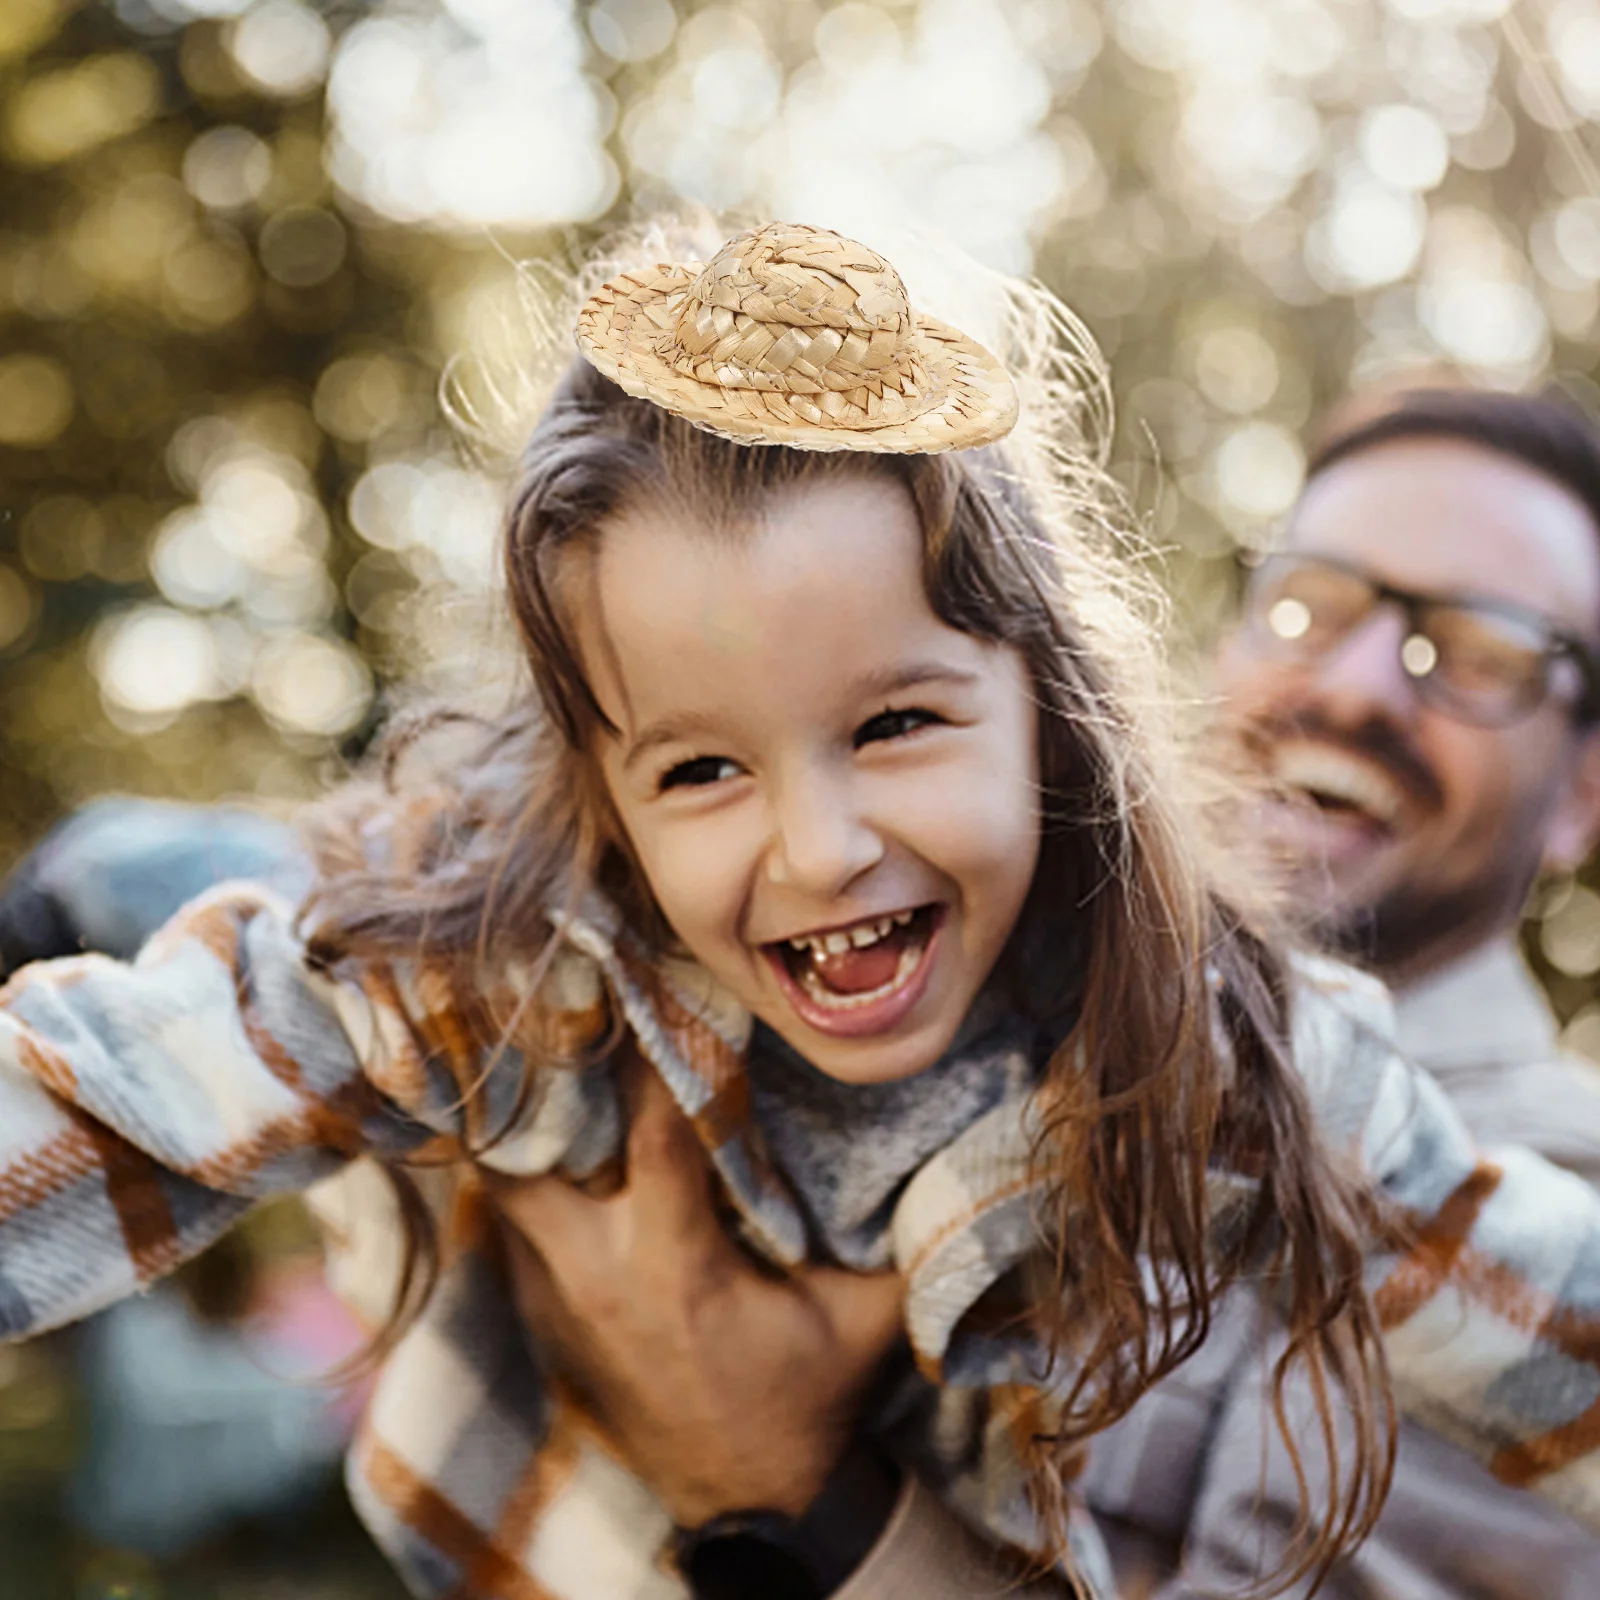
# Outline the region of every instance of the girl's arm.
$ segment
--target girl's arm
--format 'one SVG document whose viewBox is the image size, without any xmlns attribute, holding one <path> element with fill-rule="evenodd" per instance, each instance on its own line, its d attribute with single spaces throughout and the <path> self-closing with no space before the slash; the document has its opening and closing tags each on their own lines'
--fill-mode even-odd
<svg viewBox="0 0 1600 1600">
<path fill-rule="evenodd" d="M 0 991 L 0 1338 L 19 1338 L 82 1316 L 160 1277 L 212 1241 L 258 1197 L 303 1188 L 361 1151 L 397 1157 L 460 1135 L 462 1094 L 482 1065 L 443 1004 L 431 1013 L 415 1004 L 426 983 L 401 987 L 380 969 L 338 985 L 306 966 L 288 903 L 263 887 L 235 884 L 210 892 L 181 911 L 131 965 L 92 955 L 32 965 Z"/>
</svg>

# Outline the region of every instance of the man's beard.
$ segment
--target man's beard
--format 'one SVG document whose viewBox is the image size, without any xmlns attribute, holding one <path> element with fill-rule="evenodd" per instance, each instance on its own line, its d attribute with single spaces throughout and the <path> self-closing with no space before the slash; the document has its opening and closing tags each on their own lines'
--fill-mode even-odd
<svg viewBox="0 0 1600 1600">
<path fill-rule="evenodd" d="M 1544 809 L 1544 797 L 1530 798 L 1525 813 L 1503 829 L 1501 849 L 1486 853 L 1481 872 L 1463 882 L 1437 886 L 1414 878 L 1394 884 L 1363 905 L 1342 904 L 1316 863 L 1300 864 L 1326 892 L 1310 896 L 1310 904 L 1327 903 L 1314 917 L 1309 930 L 1322 945 L 1382 974 L 1403 974 L 1424 963 L 1432 951 L 1464 950 L 1516 921 L 1541 868 L 1539 819 Z M 1443 786 L 1428 762 L 1403 730 L 1376 716 L 1355 729 L 1335 724 L 1315 709 L 1254 719 L 1240 730 L 1255 759 L 1270 769 L 1272 747 L 1281 739 L 1299 737 L 1339 746 L 1382 767 L 1406 791 L 1413 807 L 1425 817 L 1437 814 L 1445 802 Z"/>
<path fill-rule="evenodd" d="M 1439 890 L 1420 889 L 1411 883 L 1397 886 L 1366 906 L 1335 908 L 1316 923 L 1313 931 L 1324 946 L 1380 973 L 1404 973 L 1434 949 L 1464 951 L 1516 921 L 1539 874 L 1540 862 L 1537 857 L 1511 861 L 1489 876 Z"/>
</svg>

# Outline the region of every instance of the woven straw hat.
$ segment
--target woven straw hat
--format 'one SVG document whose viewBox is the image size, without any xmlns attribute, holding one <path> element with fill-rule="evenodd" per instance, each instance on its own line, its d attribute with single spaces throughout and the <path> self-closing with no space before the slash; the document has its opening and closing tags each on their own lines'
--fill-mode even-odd
<svg viewBox="0 0 1600 1600">
<path fill-rule="evenodd" d="M 957 330 L 912 310 L 901 278 L 887 261 L 864 246 L 824 229 L 772 222 L 730 239 L 708 263 L 663 264 L 615 277 L 588 300 L 578 314 L 577 343 L 588 360 L 625 390 L 734 441 L 823 450 L 931 452 L 978 446 L 1006 435 L 1017 419 L 1017 398 L 1010 377 L 992 354 Z"/>
</svg>

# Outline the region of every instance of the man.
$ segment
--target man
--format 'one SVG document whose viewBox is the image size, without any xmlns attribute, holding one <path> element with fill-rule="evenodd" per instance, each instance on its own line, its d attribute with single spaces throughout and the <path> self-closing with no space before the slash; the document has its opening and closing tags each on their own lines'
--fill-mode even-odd
<svg viewBox="0 0 1600 1600">
<path fill-rule="evenodd" d="M 1276 796 L 1264 804 L 1266 834 L 1290 867 L 1291 900 L 1320 940 L 1373 967 L 1395 990 L 1401 1047 L 1435 1075 L 1484 1146 L 1521 1143 L 1600 1183 L 1600 1070 L 1562 1057 L 1550 1013 L 1517 954 L 1518 918 L 1537 878 L 1575 871 L 1600 836 L 1600 434 L 1556 401 L 1458 390 L 1407 394 L 1332 436 L 1315 456 L 1283 548 L 1252 575 L 1240 624 L 1217 657 L 1217 687 Z M 1282 1342 L 1242 1305 L 1228 1308 L 1228 1339 L 1218 1339 L 1094 1448 L 1087 1489 L 1119 1543 L 1129 1589 L 1159 1575 L 1161 1540 L 1183 1545 L 1184 1571 L 1154 1591 L 1166 1600 L 1233 1588 L 1276 1567 L 1293 1533 L 1299 1490 L 1271 1423 L 1270 1366 Z M 1600 1543 L 1531 1498 L 1513 1494 L 1440 1438 L 1404 1427 L 1394 1487 L 1375 1534 L 1319 1592 L 1346 1600 L 1592 1600 L 1600 1591 Z"/>
<path fill-rule="evenodd" d="M 1248 623 L 1224 655 L 1223 671 L 1264 765 L 1297 800 L 1271 810 L 1282 845 L 1316 861 L 1300 884 L 1327 934 L 1408 986 L 1402 1023 L 1413 1051 L 1442 1071 L 1455 1059 L 1451 1091 L 1486 1142 L 1518 1137 L 1600 1176 L 1600 1094 L 1557 1059 L 1551 1025 L 1511 946 L 1516 911 L 1536 873 L 1577 864 L 1600 826 L 1600 761 L 1588 732 L 1587 651 L 1600 635 L 1600 452 L 1584 426 L 1532 403 L 1485 398 L 1412 404 L 1395 433 L 1353 433 L 1321 457 L 1296 521 L 1292 549 L 1345 563 L 1276 563 L 1259 574 Z M 545 1259 L 517 1250 L 524 1310 L 567 1359 L 659 1494 L 691 1524 L 750 1506 L 788 1511 L 793 1528 L 763 1526 L 826 1578 L 799 1592 L 876 1600 L 996 1593 L 1006 1582 L 971 1538 L 913 1486 L 895 1500 L 871 1471 L 852 1473 L 850 1451 L 820 1489 L 810 1463 L 840 1454 L 854 1398 L 887 1348 L 893 1294 L 849 1302 L 828 1276 L 777 1282 L 758 1272 L 718 1229 L 696 1150 L 668 1108 L 644 1107 L 642 1153 L 626 1190 L 602 1201 L 540 1179 L 502 1201 Z M 1090 1489 L 1145 1536 L 1190 1537 L 1190 1582 L 1224 1588 L 1273 1565 L 1300 1499 L 1292 1476 L 1272 1475 L 1260 1517 L 1254 1502 L 1268 1420 L 1239 1341 L 1259 1342 L 1243 1302 L 1229 1314 L 1236 1340 L 1216 1339 L 1091 1454 Z M 1594 1572 L 1599 1548 L 1530 1501 L 1525 1505 L 1445 1446 L 1408 1434 L 1397 1501 L 1373 1551 L 1440 1470 L 1470 1485 L 1478 1530 L 1516 1520 L 1519 1553 L 1533 1525 L 1540 1558 L 1570 1549 L 1569 1570 Z M 1349 1596 L 1577 1595 L 1554 1580 L 1501 1590 L 1412 1582 L 1375 1589 L 1370 1561 Z M 1451 1036 L 1428 1016 L 1426 985 L 1454 974 L 1474 1002 L 1473 1018 Z M 1444 1558 L 1471 1541 L 1446 1512 L 1424 1507 Z M 1496 606 L 1428 608 L 1417 596 L 1466 590 Z M 1509 1131 L 1501 1086 L 1511 1069 L 1528 1125 Z M 1507 1542 L 1494 1532 L 1478 1541 L 1478 1577 Z M 1571 1102 L 1555 1118 L 1531 1113 L 1553 1092 Z M 1456 1023 L 1466 1012 L 1446 995 L 1435 1007 Z M 1488 975 L 1460 978 L 1460 964 L 1478 956 Z M 1481 1005 L 1491 977 L 1510 998 Z M 776 1592 L 742 1585 L 735 1571 L 723 1593 Z M 649 1285 L 621 1301 L 605 1285 Z"/>
</svg>

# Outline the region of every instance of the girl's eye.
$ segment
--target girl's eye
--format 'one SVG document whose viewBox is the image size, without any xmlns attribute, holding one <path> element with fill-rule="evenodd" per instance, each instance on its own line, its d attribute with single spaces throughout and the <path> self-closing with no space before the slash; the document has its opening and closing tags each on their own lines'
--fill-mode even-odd
<svg viewBox="0 0 1600 1600">
<path fill-rule="evenodd" d="M 695 787 L 708 786 L 737 775 L 739 768 L 731 759 L 715 756 L 691 758 L 670 768 L 661 778 L 659 786 L 662 791 L 680 787 Z"/>
<path fill-rule="evenodd" d="M 918 707 L 885 711 L 873 717 L 859 727 L 854 736 L 854 745 L 858 750 L 867 744 L 901 738 L 924 727 L 940 724 L 944 720 L 933 712 Z"/>
</svg>

